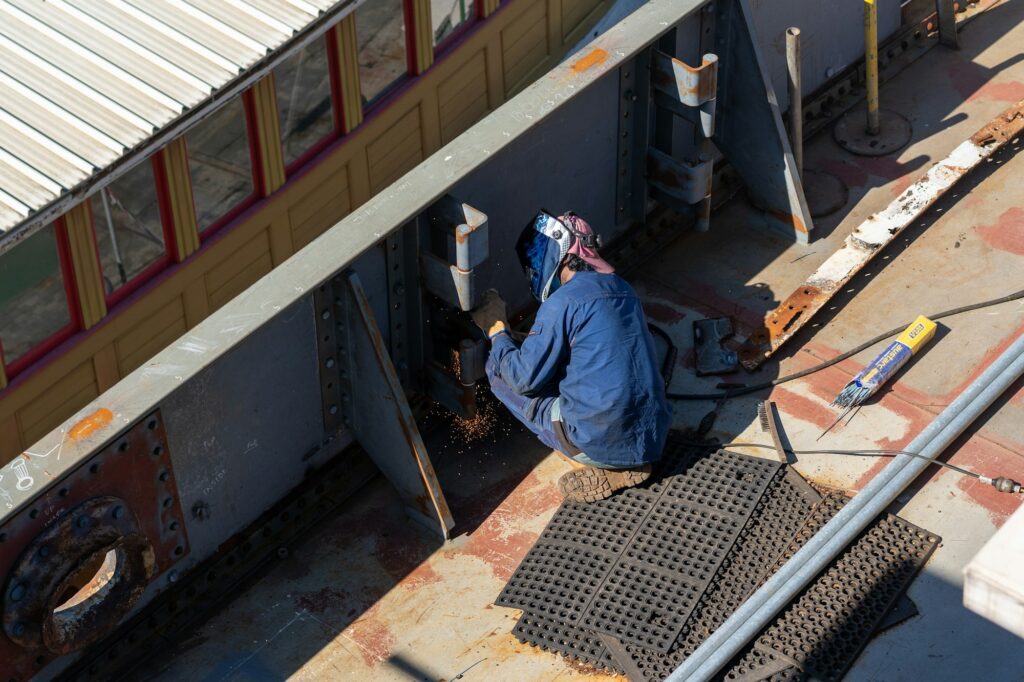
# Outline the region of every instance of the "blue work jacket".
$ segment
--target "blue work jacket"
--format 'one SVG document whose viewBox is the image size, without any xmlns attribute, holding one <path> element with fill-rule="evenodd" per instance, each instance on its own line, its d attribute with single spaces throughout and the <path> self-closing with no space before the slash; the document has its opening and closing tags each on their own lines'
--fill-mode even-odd
<svg viewBox="0 0 1024 682">
<path fill-rule="evenodd" d="M 498 375 L 516 392 L 532 398 L 558 396 L 563 426 L 571 442 L 592 460 L 614 467 L 633 467 L 660 459 L 672 418 L 651 335 L 648 329 L 639 298 L 627 282 L 617 275 L 579 271 L 540 306 L 533 326 L 520 348 L 506 333 L 494 337 L 490 354 Z"/>
</svg>

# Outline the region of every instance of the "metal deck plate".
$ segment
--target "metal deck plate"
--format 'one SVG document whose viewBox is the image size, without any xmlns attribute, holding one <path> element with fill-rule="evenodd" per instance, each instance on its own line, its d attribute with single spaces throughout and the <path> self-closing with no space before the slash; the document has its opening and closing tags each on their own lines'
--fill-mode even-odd
<svg viewBox="0 0 1024 682">
<path fill-rule="evenodd" d="M 601 632 L 666 653 L 722 564 L 780 466 L 777 462 L 721 451 L 706 456 L 708 448 L 689 444 L 680 434 L 672 434 L 660 467 L 665 473 L 646 488 L 628 490 L 596 504 L 563 503 L 495 603 L 522 609 L 533 617 L 562 624 L 571 631 Z"/>
</svg>

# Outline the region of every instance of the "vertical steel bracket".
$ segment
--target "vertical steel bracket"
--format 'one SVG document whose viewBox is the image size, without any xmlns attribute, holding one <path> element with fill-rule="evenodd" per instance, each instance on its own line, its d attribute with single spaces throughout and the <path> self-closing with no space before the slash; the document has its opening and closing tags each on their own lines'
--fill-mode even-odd
<svg viewBox="0 0 1024 682">
<path fill-rule="evenodd" d="M 746 0 L 716 0 L 715 53 L 728 56 L 721 64 L 718 76 L 718 103 L 713 141 L 736 170 L 754 204 L 764 211 L 769 227 L 782 231 L 800 243 L 808 243 L 813 224 L 773 90 L 756 43 L 751 11 Z"/>
<path fill-rule="evenodd" d="M 632 62 L 623 65 L 619 70 L 619 102 L 616 198 L 616 223 L 620 226 L 644 222 L 647 211 L 647 202 L 643 163 L 648 141 L 650 124 L 650 71 L 649 67 L 650 51 L 644 51 L 636 56 Z"/>
<path fill-rule="evenodd" d="M 713 160 L 705 140 L 714 134 L 717 90 L 718 57 L 711 53 L 703 54 L 701 65 L 694 67 L 654 47 L 650 52 L 650 76 L 653 87 L 653 99 L 658 111 L 670 113 L 689 121 L 695 126 L 699 153 L 697 159 L 677 159 L 672 156 L 672 124 L 663 120 L 658 122 L 654 143 L 647 151 L 646 168 L 650 194 L 654 199 L 678 211 L 695 212 L 697 230 L 705 231 L 709 228 L 713 167 Z M 662 43 L 674 45 L 674 36 Z"/>
<path fill-rule="evenodd" d="M 454 522 L 391 359 L 358 276 L 350 271 L 333 278 L 334 307 L 337 318 L 338 359 L 339 371 L 350 389 L 341 395 L 345 423 L 352 431 L 355 438 L 398 492 L 410 516 L 429 528 L 436 529 L 445 540 L 449 539 Z"/>
<path fill-rule="evenodd" d="M 414 222 L 390 234 L 384 242 L 388 298 L 389 347 L 391 356 L 400 380 L 407 389 L 419 389 L 418 370 L 423 366 L 423 348 L 421 331 L 423 327 L 422 297 L 417 283 L 419 278 L 418 237 L 416 226 Z"/>
<path fill-rule="evenodd" d="M 935 0 L 939 39 L 940 44 L 950 48 L 959 49 L 954 3 L 954 0 Z"/>
<path fill-rule="evenodd" d="M 463 311 L 468 311 L 475 307 L 478 299 L 478 293 L 476 289 L 474 268 L 485 260 L 489 254 L 487 216 L 482 212 L 457 200 L 450 195 L 446 195 L 425 211 L 424 218 L 429 222 L 431 242 L 428 249 L 421 254 L 421 267 L 426 289 L 446 303 Z"/>
</svg>

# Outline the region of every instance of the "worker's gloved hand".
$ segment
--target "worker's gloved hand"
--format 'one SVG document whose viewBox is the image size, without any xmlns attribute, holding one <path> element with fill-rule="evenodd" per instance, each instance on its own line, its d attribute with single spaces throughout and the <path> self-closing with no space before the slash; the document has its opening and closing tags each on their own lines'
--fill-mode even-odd
<svg viewBox="0 0 1024 682">
<path fill-rule="evenodd" d="M 482 295 L 480 303 L 470 314 L 475 324 L 483 330 L 490 338 L 503 331 L 509 331 L 506 316 L 506 305 L 495 289 L 489 289 Z"/>
</svg>

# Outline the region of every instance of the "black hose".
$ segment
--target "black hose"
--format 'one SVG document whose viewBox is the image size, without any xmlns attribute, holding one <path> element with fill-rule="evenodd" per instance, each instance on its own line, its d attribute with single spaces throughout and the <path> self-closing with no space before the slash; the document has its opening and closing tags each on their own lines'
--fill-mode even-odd
<svg viewBox="0 0 1024 682">
<path fill-rule="evenodd" d="M 885 449 L 846 450 L 834 449 L 812 450 L 795 450 L 787 448 L 782 448 L 785 452 L 796 455 L 815 454 L 832 454 L 858 456 L 883 457 L 895 457 L 900 454 L 912 456 L 952 470 L 967 476 L 980 479 L 981 475 L 976 473 L 937 459 L 933 457 L 928 457 L 921 454 L 909 451 Z M 775 445 L 752 443 L 733 442 L 717 446 L 721 449 L 732 447 L 745 447 L 771 449 L 775 449 Z"/>
<path fill-rule="evenodd" d="M 666 393 L 667 398 L 674 400 L 720 400 L 729 399 L 756 392 L 810 375 L 845 360 L 870 347 L 902 332 L 910 323 L 908 323 L 883 333 L 831 359 L 807 369 L 763 383 L 730 390 L 718 393 L 700 394 Z M 1024 289 L 1011 294 L 998 298 L 967 305 L 926 316 L 933 321 L 959 314 L 1017 300 L 1024 299 Z"/>
<path fill-rule="evenodd" d="M 648 323 L 648 328 L 652 334 L 662 339 L 667 344 L 667 349 L 665 357 L 662 364 L 661 372 L 666 388 L 670 383 L 677 357 L 678 349 L 667 332 L 651 323 Z"/>
</svg>

